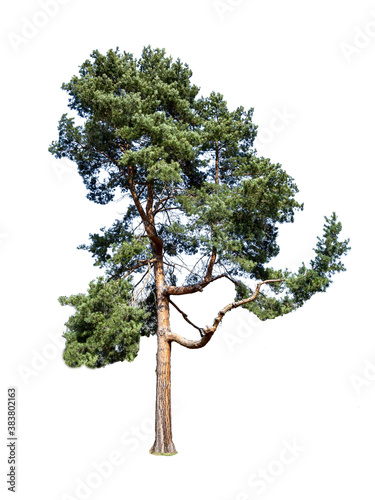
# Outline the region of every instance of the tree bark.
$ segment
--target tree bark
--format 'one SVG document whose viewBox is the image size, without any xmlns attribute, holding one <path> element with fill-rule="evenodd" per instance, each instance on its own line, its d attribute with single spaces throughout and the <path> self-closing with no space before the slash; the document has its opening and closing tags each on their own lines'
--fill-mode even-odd
<svg viewBox="0 0 375 500">
<path fill-rule="evenodd" d="M 170 368 L 171 342 L 162 334 L 158 335 L 157 366 L 156 399 L 155 418 L 155 441 L 150 451 L 151 454 L 158 455 L 173 455 L 177 453 L 172 439 L 171 416 L 171 387 Z"/>
<path fill-rule="evenodd" d="M 165 282 L 162 258 L 159 252 L 156 249 L 153 254 L 158 256 L 154 265 L 157 297 L 157 312 L 158 320 L 157 343 L 156 391 L 155 420 L 155 441 L 150 451 L 151 454 L 158 455 L 173 455 L 177 453 L 172 440 L 171 417 L 171 341 L 166 337 L 170 331 L 169 308 L 168 298 L 165 292 Z"/>
</svg>

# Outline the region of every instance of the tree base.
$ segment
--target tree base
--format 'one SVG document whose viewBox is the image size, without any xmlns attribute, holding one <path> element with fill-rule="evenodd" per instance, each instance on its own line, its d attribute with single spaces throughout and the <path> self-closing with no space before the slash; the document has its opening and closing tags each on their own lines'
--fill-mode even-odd
<svg viewBox="0 0 375 500">
<path fill-rule="evenodd" d="M 166 453 L 160 452 L 154 452 L 152 449 L 148 452 L 151 454 L 157 456 L 172 456 L 177 454 L 178 453 L 177 451 L 173 452 Z"/>
<path fill-rule="evenodd" d="M 172 456 L 177 454 L 179 452 L 177 452 L 173 443 L 172 442 L 169 446 L 161 447 L 155 446 L 155 443 L 153 446 L 150 450 L 149 453 L 153 455 L 160 456 Z"/>
</svg>

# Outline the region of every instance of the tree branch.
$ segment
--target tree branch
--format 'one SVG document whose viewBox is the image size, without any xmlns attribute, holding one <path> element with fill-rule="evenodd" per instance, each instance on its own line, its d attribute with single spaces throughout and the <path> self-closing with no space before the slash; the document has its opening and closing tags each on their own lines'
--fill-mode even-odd
<svg viewBox="0 0 375 500">
<path fill-rule="evenodd" d="M 205 346 L 210 340 L 213 334 L 214 333 L 206 334 L 200 339 L 198 340 L 190 340 L 183 337 L 177 334 L 170 332 L 166 335 L 166 339 L 170 341 L 174 341 L 183 346 L 190 349 L 197 349 Z"/>
<path fill-rule="evenodd" d="M 165 257 L 164 258 L 164 263 L 168 266 L 173 268 L 174 270 L 176 266 L 177 267 L 180 267 L 190 272 L 189 273 L 189 274 L 193 274 L 201 279 L 201 277 L 199 274 L 195 273 L 186 266 L 182 264 L 179 264 L 175 262 L 169 263 Z"/>
<path fill-rule="evenodd" d="M 204 288 L 209 284 L 223 277 L 227 277 L 224 273 L 215 277 L 207 279 L 206 277 L 200 282 L 192 285 L 180 286 L 168 286 L 166 289 L 166 293 L 169 295 L 182 295 L 194 293 L 199 291 L 203 291 Z"/>
<path fill-rule="evenodd" d="M 157 260 L 155 259 L 146 259 L 138 261 L 134 266 L 124 270 L 125 274 L 122 276 L 122 280 L 126 278 L 136 270 L 141 267 L 148 265 L 155 262 Z M 113 279 L 119 277 L 119 273 L 117 273 L 109 278 L 109 279 Z"/>
<path fill-rule="evenodd" d="M 258 284 L 255 291 L 252 296 L 237 302 L 234 302 L 221 309 L 215 319 L 211 327 L 206 327 L 204 330 L 205 333 L 211 333 L 213 334 L 216 330 L 225 314 L 231 310 L 241 306 L 255 300 L 259 294 L 261 286 L 265 284 L 271 283 L 282 282 L 286 280 L 282 279 L 272 279 L 270 280 L 266 280 Z"/>
<path fill-rule="evenodd" d="M 159 212 L 165 209 L 164 207 L 169 200 L 174 199 L 175 196 L 173 195 L 169 195 L 163 198 L 159 198 L 153 210 L 153 215 L 155 215 Z M 162 209 L 159 208 L 162 207 Z"/>
<path fill-rule="evenodd" d="M 225 277 L 235 284 L 237 282 L 227 274 L 221 274 L 212 278 L 207 278 L 207 272 L 206 277 L 200 282 L 192 285 L 180 286 L 179 287 L 175 286 L 168 286 L 166 289 L 166 293 L 169 295 L 182 295 L 194 293 L 199 291 L 201 292 L 207 286 L 218 279 Z M 210 260 L 211 261 L 213 260 L 212 256 Z"/>
<path fill-rule="evenodd" d="M 217 254 L 216 247 L 213 247 L 212 252 L 207 268 L 206 274 L 204 280 L 210 280 L 212 276 L 212 273 L 213 269 L 216 259 Z"/>
<path fill-rule="evenodd" d="M 158 209 L 157 212 L 154 212 L 154 216 L 157 213 L 166 212 L 172 210 L 180 210 L 180 207 L 168 207 L 166 208 Z"/>
<path fill-rule="evenodd" d="M 144 278 L 147 275 L 146 279 L 141 289 L 137 294 L 137 295 L 133 297 L 132 301 L 133 305 L 137 302 L 136 301 L 145 288 L 149 280 L 151 272 L 151 266 L 149 262 L 148 265 L 148 270 L 136 286 L 134 287 L 133 291 L 134 291 L 136 287 Z"/>
<path fill-rule="evenodd" d="M 283 279 L 275 279 L 273 280 L 266 280 L 258 284 L 255 291 L 251 297 L 242 300 L 237 302 L 234 302 L 221 309 L 215 319 L 211 327 L 207 327 L 203 329 L 203 337 L 199 340 L 194 341 L 185 338 L 177 334 L 171 332 L 167 334 L 167 339 L 176 342 L 184 347 L 194 349 L 204 347 L 210 340 L 217 329 L 225 314 L 231 310 L 241 306 L 252 301 L 256 299 L 260 291 L 261 286 L 265 284 L 286 281 Z"/>
<path fill-rule="evenodd" d="M 148 236 L 157 246 L 162 246 L 162 239 L 158 236 L 152 220 L 150 216 L 151 212 L 153 193 L 153 186 L 148 186 L 147 203 L 147 215 L 144 210 L 137 194 L 134 181 L 134 167 L 129 165 L 127 169 L 128 169 L 128 177 L 129 185 L 131 193 L 134 203 L 143 222 Z M 125 170 L 120 166 L 123 172 Z"/>
<path fill-rule="evenodd" d="M 192 322 L 189 319 L 186 313 L 184 313 L 169 297 L 169 301 L 181 315 L 182 315 L 186 322 L 187 322 L 196 329 L 200 332 L 201 336 L 203 335 L 202 333 L 203 329 L 197 326 Z"/>
<path fill-rule="evenodd" d="M 154 181 L 152 180 L 147 183 L 147 201 L 146 210 L 147 218 L 151 221 L 153 221 L 153 217 L 152 208 L 154 196 Z"/>
<path fill-rule="evenodd" d="M 217 254 L 217 248 L 213 245 L 212 250 L 211 257 L 208 263 L 205 279 L 206 280 L 207 280 L 211 279 L 214 265 L 216 260 Z M 218 185 L 219 183 L 219 157 L 218 142 L 216 139 L 215 146 L 216 151 L 215 168 L 215 184 Z M 213 226 L 214 226 L 218 225 L 215 223 L 211 227 L 211 232 L 213 238 Z"/>
</svg>

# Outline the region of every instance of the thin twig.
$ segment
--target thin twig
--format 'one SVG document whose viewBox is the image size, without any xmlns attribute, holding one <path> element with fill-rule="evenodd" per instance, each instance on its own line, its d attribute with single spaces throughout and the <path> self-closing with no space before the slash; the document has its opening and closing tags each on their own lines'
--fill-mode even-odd
<svg viewBox="0 0 375 500">
<path fill-rule="evenodd" d="M 186 313 L 183 312 L 169 297 L 169 301 L 183 317 L 185 320 L 187 322 L 196 329 L 200 332 L 201 336 L 203 336 L 202 331 L 203 333 L 203 329 L 197 326 L 190 320 L 189 319 Z"/>
<path fill-rule="evenodd" d="M 149 280 L 151 272 L 151 266 L 149 262 L 148 264 L 148 270 L 146 273 L 146 279 L 144 284 L 140 291 L 139 291 L 135 297 L 133 297 L 132 304 L 134 305 L 140 294 L 142 293 L 146 286 Z M 143 277 L 140 281 L 136 286 L 145 278 Z M 134 288 L 135 290 L 135 287 Z"/>
</svg>

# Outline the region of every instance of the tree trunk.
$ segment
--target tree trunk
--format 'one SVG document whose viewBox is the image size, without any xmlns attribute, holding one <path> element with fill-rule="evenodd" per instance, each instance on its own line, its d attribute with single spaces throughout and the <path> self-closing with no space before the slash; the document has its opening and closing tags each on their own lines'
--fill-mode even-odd
<svg viewBox="0 0 375 500">
<path fill-rule="evenodd" d="M 166 334 L 170 332 L 169 309 L 169 305 L 168 298 L 164 291 L 165 285 L 164 273 L 162 259 L 159 252 L 154 251 L 154 255 L 157 255 L 154 269 L 157 295 L 157 317 L 158 321 L 157 342 L 156 395 L 155 420 L 155 441 L 150 451 L 151 454 L 158 455 L 173 455 L 177 453 L 172 440 L 171 417 L 171 341 L 166 338 Z"/>
<path fill-rule="evenodd" d="M 151 454 L 158 455 L 173 455 L 177 453 L 172 440 L 171 417 L 171 387 L 170 368 L 171 342 L 166 339 L 164 334 L 158 334 L 157 367 L 156 398 L 155 425 L 155 441 L 150 451 Z"/>
</svg>

